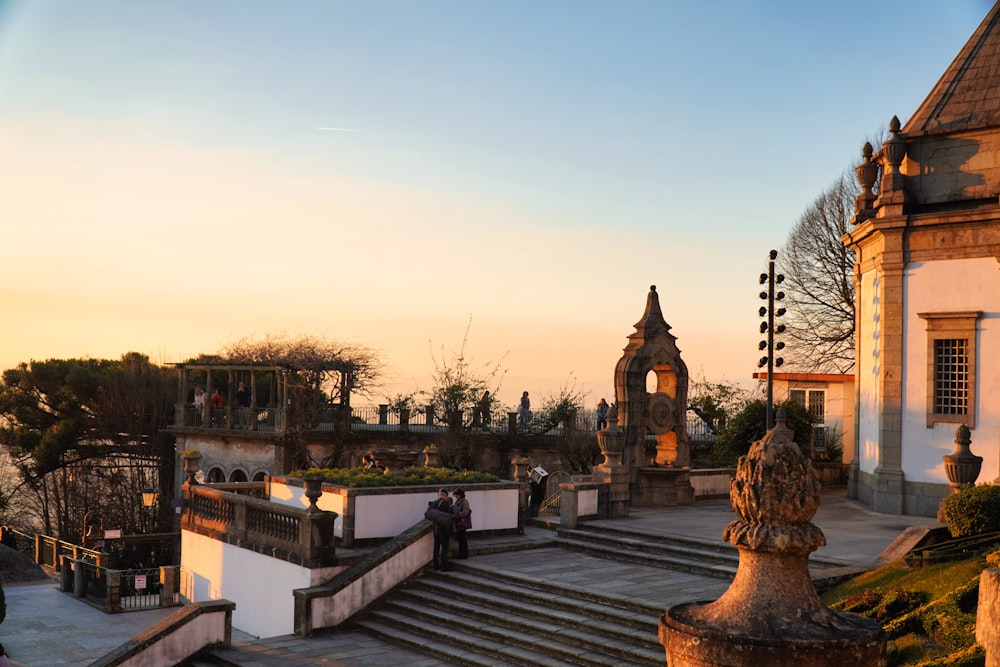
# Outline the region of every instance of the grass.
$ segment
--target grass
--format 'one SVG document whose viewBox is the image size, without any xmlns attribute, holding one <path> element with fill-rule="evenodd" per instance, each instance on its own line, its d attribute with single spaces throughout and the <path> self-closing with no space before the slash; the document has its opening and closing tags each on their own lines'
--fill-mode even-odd
<svg viewBox="0 0 1000 667">
<path fill-rule="evenodd" d="M 960 560 L 918 568 L 909 568 L 901 561 L 889 564 L 843 583 L 824 592 L 821 597 L 824 603 L 834 608 L 861 614 L 875 619 L 884 627 L 888 638 L 887 667 L 907 666 L 922 667 L 981 667 L 986 662 L 983 652 L 975 643 L 975 624 L 980 574 L 985 567 L 995 567 L 1000 556 L 1000 549 L 986 556 L 979 555 Z"/>
</svg>

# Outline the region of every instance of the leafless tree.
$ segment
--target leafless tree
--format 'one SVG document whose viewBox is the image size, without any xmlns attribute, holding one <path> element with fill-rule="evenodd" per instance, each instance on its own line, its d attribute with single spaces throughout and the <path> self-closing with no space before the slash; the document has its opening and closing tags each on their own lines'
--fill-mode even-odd
<svg viewBox="0 0 1000 667">
<path fill-rule="evenodd" d="M 841 237 L 848 232 L 854 209 L 855 196 L 861 191 L 852 173 L 846 172 L 808 207 L 792 230 L 778 259 L 778 265 L 785 278 L 781 286 L 786 295 L 782 305 L 787 311 L 781 322 L 786 325 L 787 346 L 783 354 L 788 369 L 810 372 L 849 373 L 854 365 L 855 295 L 853 277 L 854 252 L 841 243 Z"/>
</svg>

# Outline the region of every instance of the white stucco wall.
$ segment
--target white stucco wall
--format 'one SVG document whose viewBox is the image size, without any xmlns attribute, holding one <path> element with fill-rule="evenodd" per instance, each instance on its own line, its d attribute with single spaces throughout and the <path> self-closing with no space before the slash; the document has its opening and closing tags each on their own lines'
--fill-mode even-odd
<svg viewBox="0 0 1000 667">
<path fill-rule="evenodd" d="M 902 468 L 907 481 L 948 483 L 941 457 L 953 452 L 956 423 L 926 425 L 927 393 L 927 342 L 926 323 L 917 313 L 969 311 L 984 311 L 977 330 L 976 423 L 967 425 L 973 428 L 971 451 L 985 459 L 978 482 L 993 481 L 1000 473 L 998 447 L 1000 440 L 1000 375 L 996 371 L 1000 366 L 1000 266 L 995 258 L 935 261 L 908 265 L 904 278 L 904 369 L 902 442 Z"/>
<path fill-rule="evenodd" d="M 392 493 L 355 495 L 355 539 L 395 537 L 422 519 L 428 503 L 438 497 L 436 489 L 423 489 L 408 493 L 396 487 Z M 516 488 L 481 490 L 468 488 L 466 497 L 472 510 L 473 531 L 517 529 L 519 495 Z M 291 486 L 272 480 L 270 498 L 272 502 L 304 508 L 309 506 L 302 487 Z M 338 512 L 335 524 L 335 535 L 342 538 L 342 521 L 344 496 L 337 493 L 325 492 L 317 502 L 319 509 Z"/>
<path fill-rule="evenodd" d="M 877 273 L 873 270 L 862 274 L 859 288 L 861 308 L 856 334 L 859 346 L 855 380 L 858 390 L 857 420 L 858 424 L 857 457 L 860 470 L 872 474 L 879 463 L 878 450 L 879 435 L 878 430 L 881 401 L 878 384 L 878 376 L 881 371 L 877 351 L 877 344 L 880 334 L 881 305 L 876 296 L 879 287 Z"/>
<path fill-rule="evenodd" d="M 294 589 L 309 587 L 326 581 L 343 568 L 308 568 L 247 550 L 186 530 L 181 531 L 181 595 L 187 601 L 198 602 L 225 598 L 237 604 L 233 613 L 233 627 L 257 637 L 269 637 L 294 633 Z"/>
</svg>

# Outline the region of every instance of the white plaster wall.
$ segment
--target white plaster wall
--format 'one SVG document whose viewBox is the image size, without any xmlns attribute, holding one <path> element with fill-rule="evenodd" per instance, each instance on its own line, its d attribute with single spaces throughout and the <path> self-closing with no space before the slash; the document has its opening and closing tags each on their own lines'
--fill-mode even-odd
<svg viewBox="0 0 1000 667">
<path fill-rule="evenodd" d="M 313 628 L 321 628 L 339 625 L 399 583 L 408 578 L 425 566 L 432 559 L 433 545 L 433 535 L 428 533 L 390 559 L 381 563 L 360 578 L 341 589 L 335 595 L 316 598 L 313 602 Z"/>
<path fill-rule="evenodd" d="M 598 491 L 596 488 L 581 491 L 578 495 L 578 512 L 579 516 L 590 516 L 598 514 Z"/>
<path fill-rule="evenodd" d="M 1000 365 L 1000 264 L 992 257 L 983 258 L 912 263 L 908 266 L 904 278 L 904 367 L 902 447 L 902 468 L 907 481 L 948 483 L 941 457 L 952 452 L 957 424 L 949 423 L 926 427 L 927 391 L 927 345 L 926 322 L 917 316 L 920 312 L 984 311 L 977 333 L 976 424 L 971 424 L 972 452 L 985 458 L 978 482 L 993 481 L 1000 473 L 998 447 L 1000 440 L 1000 375 L 996 372 Z"/>
<path fill-rule="evenodd" d="M 878 426 L 882 400 L 878 390 L 878 376 L 881 371 L 877 345 L 881 332 L 880 326 L 881 304 L 876 296 L 879 288 L 877 273 L 873 270 L 861 274 L 859 302 L 861 306 L 857 331 L 859 350 L 859 358 L 857 359 L 855 380 L 858 387 L 858 401 L 856 418 L 858 425 L 857 459 L 861 472 L 873 473 L 879 462 L 879 437 Z"/>
<path fill-rule="evenodd" d="M 190 656 L 192 647 L 202 647 L 223 642 L 226 636 L 226 614 L 221 612 L 201 614 L 175 630 L 136 655 L 129 658 L 120 663 L 120 667 L 158 667 L 180 664 Z"/>
<path fill-rule="evenodd" d="M 437 498 L 436 489 L 420 490 L 412 493 L 398 492 L 398 487 L 391 494 L 355 495 L 355 539 L 395 537 L 422 519 L 428 503 Z M 516 488 L 483 490 L 467 489 L 466 497 L 472 510 L 473 532 L 487 530 L 515 529 L 517 525 L 518 507 L 518 492 Z M 308 502 L 304 496 L 303 489 L 274 481 L 271 485 L 271 501 L 297 507 L 308 507 Z M 344 496 L 335 493 L 325 492 L 316 505 L 322 509 L 339 512 L 334 534 L 342 537 L 341 518 L 343 512 Z"/>
<path fill-rule="evenodd" d="M 327 580 L 342 568 L 307 568 L 241 548 L 186 530 L 181 531 L 181 595 L 186 601 L 197 602 L 220 599 L 227 599 L 237 604 L 233 613 L 233 627 L 257 637 L 269 637 L 294 633 L 294 589 L 312 586 Z"/>
<path fill-rule="evenodd" d="M 272 480 L 270 487 L 270 501 L 284 505 L 304 509 L 308 508 L 310 504 L 304 493 L 305 489 L 302 487 L 292 486 Z M 335 493 L 326 490 L 317 501 L 317 507 L 322 510 L 336 512 L 338 516 L 335 520 L 334 533 L 336 537 L 343 537 L 343 516 L 345 512 L 346 494 Z"/>
</svg>

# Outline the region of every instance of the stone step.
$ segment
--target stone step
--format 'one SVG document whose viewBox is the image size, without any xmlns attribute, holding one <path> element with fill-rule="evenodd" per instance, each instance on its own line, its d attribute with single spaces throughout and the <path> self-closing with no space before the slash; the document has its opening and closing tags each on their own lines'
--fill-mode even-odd
<svg viewBox="0 0 1000 667">
<path fill-rule="evenodd" d="M 412 649 L 450 664 L 472 667 L 496 667 L 497 663 L 496 656 L 505 648 L 500 644 L 478 643 L 475 650 L 462 646 L 460 641 L 452 641 L 455 637 L 450 637 L 445 641 L 437 638 L 434 632 L 427 633 L 416 624 L 406 628 L 389 618 L 384 620 L 368 614 L 364 619 L 353 622 L 353 627 L 392 644 Z M 511 660 L 508 664 L 517 665 L 532 664 L 524 661 L 525 655 L 521 652 L 506 651 L 505 660 Z"/>
<path fill-rule="evenodd" d="M 466 575 L 462 578 L 450 576 L 443 580 L 437 577 L 426 577 L 399 591 L 388 603 L 394 607 L 407 607 L 411 613 L 456 614 L 465 621 L 485 625 L 491 624 L 501 626 L 511 633 L 539 635 L 546 643 L 554 641 L 566 642 L 634 664 L 663 665 L 663 650 L 657 639 L 657 617 L 663 611 L 653 606 L 640 615 L 620 608 L 610 599 L 600 602 L 582 600 L 573 595 L 574 591 L 567 587 L 559 594 L 526 587 L 513 588 L 508 585 L 494 587 L 481 585 L 482 576 Z"/>
<path fill-rule="evenodd" d="M 551 617 L 556 616 L 573 625 L 592 625 L 608 628 L 612 635 L 620 629 L 629 630 L 618 634 L 632 636 L 635 632 L 656 634 L 657 628 L 656 620 L 662 611 L 658 606 L 647 605 L 638 611 L 624 606 L 628 600 L 606 596 L 581 596 L 579 590 L 565 587 L 555 590 L 533 586 L 530 580 L 513 583 L 488 576 L 454 573 L 446 579 L 426 578 L 413 582 L 413 587 L 401 590 L 409 593 L 412 589 L 423 590 L 452 599 L 487 604 L 491 610 L 513 615 Z M 522 602 L 524 595 L 528 595 L 529 603 Z M 460 581 L 462 586 L 454 586 L 453 581 Z M 515 590 L 522 594 L 517 596 L 511 594 Z"/>
<path fill-rule="evenodd" d="M 487 605 L 456 601 L 452 598 L 441 600 L 436 593 L 424 596 L 412 592 L 392 596 L 365 617 L 442 642 L 472 649 L 501 660 L 502 664 L 549 665 L 581 665 L 587 667 L 611 667 L 619 665 L 663 665 L 663 650 L 636 648 L 635 644 L 642 641 L 636 637 L 629 641 L 592 636 L 588 628 L 581 629 L 553 615 L 546 616 L 543 612 L 521 618 L 493 612 Z M 526 594 L 512 591 L 513 596 Z M 366 620 L 358 623 L 363 628 Z"/>
<path fill-rule="evenodd" d="M 589 535 L 560 538 L 560 546 L 598 557 L 687 572 L 729 580 L 734 577 L 738 566 L 738 559 L 729 559 L 720 554 L 701 552 L 664 549 L 638 544 L 621 543 L 614 539 L 602 540 Z"/>
<path fill-rule="evenodd" d="M 376 635 L 385 640 L 420 650 L 440 659 L 454 660 L 454 664 L 485 665 L 509 665 L 532 667 L 542 664 L 558 667 L 585 664 L 576 659 L 577 653 L 570 647 L 542 647 L 535 643 L 530 635 L 515 636 L 505 633 L 499 627 L 481 626 L 472 627 L 467 624 L 459 624 L 455 627 L 448 626 L 446 622 L 456 623 L 461 620 L 457 616 L 446 620 L 431 621 L 383 607 L 367 612 L 364 617 L 354 623 L 353 627 Z M 459 660 L 455 655 L 458 650 L 470 654 Z M 612 666 L 613 662 L 601 663 L 585 663 Z"/>
<path fill-rule="evenodd" d="M 733 545 L 720 541 L 710 541 L 677 536 L 668 536 L 652 532 L 633 529 L 626 526 L 585 524 L 574 530 L 560 529 L 561 543 L 567 546 L 573 546 L 580 540 L 610 545 L 622 549 L 624 558 L 630 560 L 636 551 L 644 554 L 666 556 L 670 559 L 667 563 L 677 560 L 677 569 L 702 573 L 701 569 L 691 569 L 691 560 L 698 564 L 709 563 L 732 567 L 734 574 L 739 562 L 739 552 Z M 856 569 L 846 561 L 819 556 L 812 554 L 809 561 L 813 579 L 827 579 Z M 637 561 L 655 565 L 655 561 L 641 559 Z"/>
<path fill-rule="evenodd" d="M 522 575 L 513 571 L 500 570 L 483 565 L 473 560 L 459 561 L 460 565 L 455 565 L 463 571 L 469 571 L 483 574 L 484 578 L 507 584 L 514 587 L 533 588 L 540 591 L 546 591 L 556 595 L 567 594 L 581 600 L 600 602 L 611 601 L 617 608 L 641 615 L 651 615 L 658 617 L 663 610 L 660 606 L 639 599 L 579 588 L 570 589 L 561 584 Z"/>
</svg>

